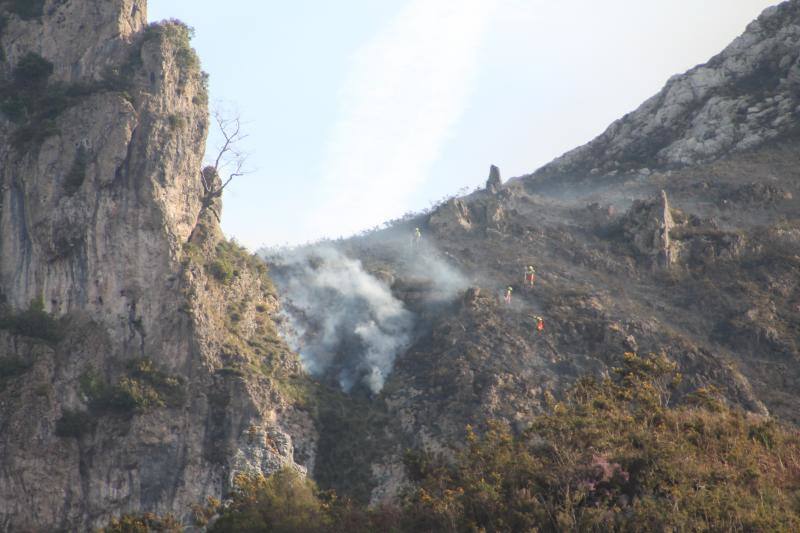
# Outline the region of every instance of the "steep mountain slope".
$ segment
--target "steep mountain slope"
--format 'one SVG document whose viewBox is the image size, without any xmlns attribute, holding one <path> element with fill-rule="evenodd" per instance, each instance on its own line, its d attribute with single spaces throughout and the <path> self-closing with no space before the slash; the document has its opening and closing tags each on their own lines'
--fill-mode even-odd
<svg viewBox="0 0 800 533">
<path fill-rule="evenodd" d="M 654 167 L 670 168 L 709 162 L 728 154 L 754 149 L 769 141 L 798 133 L 797 117 L 800 110 L 800 60 L 798 53 L 800 38 L 797 21 L 800 16 L 800 4 L 789 1 L 768 9 L 747 27 L 746 31 L 723 51 L 706 63 L 670 79 L 662 91 L 642 104 L 638 109 L 615 122 L 595 140 L 562 156 L 534 173 L 537 177 L 558 176 L 558 180 L 641 170 L 645 174 Z"/>
<path fill-rule="evenodd" d="M 216 220 L 204 206 L 199 174 L 208 126 L 206 85 L 186 27 L 176 22 L 147 25 L 144 0 L 49 0 L 35 2 L 0 2 L 0 363 L 0 530 L 88 530 L 123 512 L 172 512 L 182 518 L 208 496 L 224 496 L 237 471 L 271 472 L 285 465 L 313 464 L 314 434 L 309 417 L 291 407 L 280 381 L 299 370 L 297 362 L 275 332 L 276 301 L 262 264 L 222 238 Z"/>
<path fill-rule="evenodd" d="M 792 0 L 768 10 L 727 49 L 707 63 L 670 80 L 662 92 L 611 126 L 602 136 L 531 174 L 499 185 L 497 170 L 493 168 L 485 190 L 450 200 L 423 215 L 390 224 L 386 229 L 326 245 L 359 263 L 414 315 L 413 329 L 381 391 L 363 392 L 383 417 L 359 441 L 364 448 L 383 446 L 383 453 L 370 457 L 372 500 L 391 498 L 403 483 L 402 452 L 407 447 L 437 451 L 462 438 L 465 426 L 499 418 L 519 429 L 580 375 L 604 375 L 620 363 L 625 352 L 662 353 L 677 363 L 684 379 L 675 401 L 686 391 L 713 385 L 733 404 L 760 415 L 772 414 L 795 423 L 799 422 L 800 261 L 800 139 L 797 135 L 800 56 L 800 1 Z M 312 305 L 300 308 L 290 319 L 301 324 L 300 351 L 318 330 Z M 305 250 L 309 268 L 323 277 L 329 268 L 330 254 Z M 342 366 L 336 362 L 324 364 L 319 374 L 335 383 Z M 347 336 L 346 340 L 331 349 L 355 354 L 364 349 Z M 536 266 L 538 278 L 534 287 L 525 286 L 523 275 L 527 264 Z M 510 305 L 501 299 L 508 285 L 514 288 Z M 277 269 L 287 268 L 286 258 L 272 257 Z M 291 315 L 294 294 L 283 292 Z M 422 229 L 422 243 L 415 243 L 414 227 Z M 536 330 L 536 316 L 544 318 L 544 331 Z M 457 276 L 456 291 L 442 288 Z M 275 279 L 284 288 L 293 275 Z"/>
</svg>

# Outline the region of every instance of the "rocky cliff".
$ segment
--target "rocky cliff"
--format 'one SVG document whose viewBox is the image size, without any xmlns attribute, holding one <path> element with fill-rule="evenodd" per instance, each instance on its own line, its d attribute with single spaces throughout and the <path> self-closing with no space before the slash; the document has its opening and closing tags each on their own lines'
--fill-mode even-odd
<svg viewBox="0 0 800 533">
<path fill-rule="evenodd" d="M 237 246 L 224 241 L 214 219 L 204 212 L 200 170 L 208 127 L 206 78 L 189 43 L 190 30 L 176 21 L 147 25 L 145 0 L 48 0 L 29 2 L 0 2 L 0 296 L 0 530 L 88 529 L 124 512 L 171 512 L 185 518 L 193 504 L 225 494 L 235 473 L 249 470 L 267 473 L 286 465 L 312 464 L 314 435 L 306 416 L 295 410 L 278 389 L 279 378 L 298 372 L 297 364 L 275 332 L 276 301 L 262 266 Z"/>
</svg>

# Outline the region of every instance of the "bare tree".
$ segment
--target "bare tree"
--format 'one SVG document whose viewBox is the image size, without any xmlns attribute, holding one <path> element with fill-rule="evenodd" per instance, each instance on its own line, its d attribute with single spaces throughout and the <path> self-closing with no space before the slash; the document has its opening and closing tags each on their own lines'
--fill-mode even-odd
<svg viewBox="0 0 800 533">
<path fill-rule="evenodd" d="M 199 172 L 204 193 L 201 212 L 206 209 L 210 209 L 219 222 L 220 216 L 214 205 L 215 201 L 220 198 L 224 190 L 234 178 L 247 174 L 245 167 L 248 154 L 241 150 L 241 142 L 248 137 L 242 130 L 241 116 L 237 113 L 231 114 L 216 106 L 212 111 L 212 117 L 223 139 L 213 163 L 206 166 Z"/>
</svg>

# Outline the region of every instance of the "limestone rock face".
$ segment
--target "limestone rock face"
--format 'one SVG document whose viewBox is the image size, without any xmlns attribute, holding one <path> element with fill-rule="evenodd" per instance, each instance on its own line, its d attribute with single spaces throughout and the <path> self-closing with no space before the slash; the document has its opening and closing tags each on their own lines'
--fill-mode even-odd
<svg viewBox="0 0 800 533">
<path fill-rule="evenodd" d="M 128 46 L 147 23 L 146 0 L 105 0 L 101 2 L 64 2 L 57 0 L 47 0 L 42 10 L 42 16 L 24 18 L 5 7 L 11 22 L 2 31 L 2 44 L 6 59 L 1 68 L 7 73 L 26 54 L 32 52 L 49 59 L 54 65 L 53 78 L 58 81 L 71 82 L 100 79 L 108 68 L 118 64 L 127 56 Z"/>
<path fill-rule="evenodd" d="M 645 102 L 636 110 L 613 123 L 605 132 L 588 144 L 571 151 L 534 173 L 538 177 L 557 175 L 579 177 L 594 175 L 611 175 L 621 172 L 649 175 L 652 167 L 677 167 L 712 161 L 726 154 L 752 149 L 764 143 L 794 133 L 800 113 L 800 0 L 789 0 L 767 10 L 747 27 L 746 31 L 723 51 L 708 62 L 669 80 L 663 90 Z"/>
<path fill-rule="evenodd" d="M 184 26 L 171 23 L 147 26 L 145 0 L 46 0 L 41 13 L 18 13 L 14 3 L 1 4 L 6 23 L 0 34 L 0 97 L 5 103 L 0 119 L 0 316 L 20 316 L 21 323 L 0 333 L 0 530 L 93 530 L 122 512 L 170 512 L 181 518 L 208 496 L 223 497 L 237 471 L 270 472 L 285 465 L 303 470 L 314 462 L 314 425 L 288 402 L 271 379 L 240 370 L 266 354 L 263 339 L 277 339 L 272 319 L 279 310 L 267 279 L 256 272 L 247 255 L 226 245 L 214 219 L 202 212 L 202 187 L 199 176 L 208 126 L 206 82 Z M 269 351 L 276 373 L 300 371 L 285 345 L 275 340 Z M 23 320 L 35 301 L 64 329 L 58 339 L 41 329 L 49 323 Z M 19 67 L 28 60 L 45 73 L 33 84 Z M 22 83 L 28 83 L 26 99 L 18 100 Z"/>
<path fill-rule="evenodd" d="M 656 199 L 635 202 L 626 215 L 622 223 L 623 232 L 637 251 L 652 260 L 654 266 L 668 267 L 675 262 L 675 252 L 670 236 L 670 232 L 675 226 L 666 193 L 662 190 Z"/>
<path fill-rule="evenodd" d="M 431 216 L 429 223 L 432 228 L 437 232 L 445 234 L 455 231 L 467 231 L 472 229 L 473 223 L 471 216 L 470 210 L 464 202 L 458 199 L 454 199 L 447 202 L 436 210 Z"/>
<path fill-rule="evenodd" d="M 46 7 L 40 21 L 19 21 L 12 18 L 0 41 L 7 55 L 4 67 L 8 72 L 16 59 L 33 52 L 53 64 L 50 88 L 59 83 L 90 84 L 102 69 L 113 67 L 108 57 L 118 57 L 118 68 L 133 68 L 123 62 L 141 66 L 134 71 L 127 91 L 94 90 L 55 118 L 53 133 L 38 144 L 19 147 L 7 141 L 15 135 L 15 125 L 5 121 L 1 130 L 5 140 L 0 148 L 0 181 L 2 188 L 0 226 L 0 285 L 11 306 L 21 308 L 41 297 L 47 310 L 60 314 L 83 310 L 107 322 L 120 340 L 130 337 L 132 320 L 142 323 L 135 333 L 137 348 L 147 351 L 149 341 L 161 342 L 154 334 L 161 315 L 176 309 L 168 289 L 174 289 L 177 255 L 195 224 L 201 201 L 196 178 L 209 125 L 204 104 L 205 89 L 199 73 L 189 73 L 179 65 L 181 52 L 173 41 L 157 34 L 150 38 L 132 33 L 143 28 L 144 4 L 118 0 L 103 3 L 73 2 Z M 44 128 L 45 124 L 31 124 L 31 128 Z"/>
</svg>

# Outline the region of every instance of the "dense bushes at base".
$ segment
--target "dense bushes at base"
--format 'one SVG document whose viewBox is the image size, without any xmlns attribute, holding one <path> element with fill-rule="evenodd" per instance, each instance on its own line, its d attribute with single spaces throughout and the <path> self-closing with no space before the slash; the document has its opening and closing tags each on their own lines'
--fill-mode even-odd
<svg viewBox="0 0 800 533">
<path fill-rule="evenodd" d="M 236 489 L 227 512 L 209 529 L 212 533 L 269 531 L 277 533 L 310 532 L 322 530 L 326 520 L 324 503 L 318 498 L 314 485 L 291 469 L 284 469 L 267 478 L 260 476 L 249 477 L 241 475 L 236 478 Z"/>
<path fill-rule="evenodd" d="M 407 500 L 406 516 L 413 518 L 412 529 L 420 531 L 525 531 L 535 529 L 543 531 L 579 530 L 584 531 L 800 531 L 800 438 L 795 430 L 784 429 L 771 420 L 727 409 L 711 390 L 701 390 L 689 398 L 687 405 L 667 407 L 673 377 L 671 365 L 663 358 L 643 359 L 627 353 L 624 368 L 618 369 L 616 378 L 598 382 L 586 379 L 575 385 L 564 402 L 555 405 L 521 435 L 513 435 L 501 425 L 494 425 L 480 437 L 470 431 L 467 436 L 467 446 L 454 464 L 419 455 L 409 463 L 418 488 Z"/>
<path fill-rule="evenodd" d="M 663 357 L 642 358 L 627 353 L 623 367 L 616 370 L 615 377 L 599 381 L 584 379 L 577 383 L 562 402 L 550 401 L 549 412 L 536 418 L 528 430 L 516 435 L 501 423 L 493 423 L 480 434 L 469 428 L 462 448 L 448 459 L 416 453 L 407 457 L 407 471 L 414 484 L 395 507 L 366 508 L 318 491 L 313 484 L 289 469 L 267 478 L 240 476 L 229 503 L 195 513 L 205 521 L 218 514 L 208 530 L 216 533 L 284 531 L 317 532 L 606 531 L 800 531 L 800 434 L 767 418 L 751 415 L 726 407 L 713 389 L 700 389 L 679 406 L 670 406 L 670 392 L 680 379 L 673 365 Z"/>
</svg>

